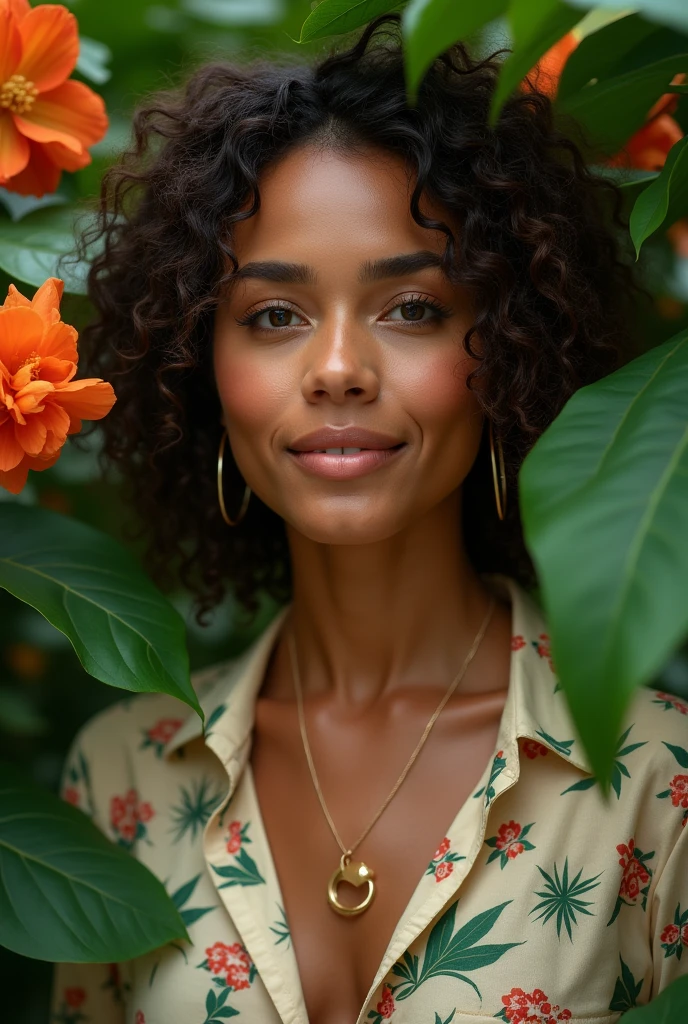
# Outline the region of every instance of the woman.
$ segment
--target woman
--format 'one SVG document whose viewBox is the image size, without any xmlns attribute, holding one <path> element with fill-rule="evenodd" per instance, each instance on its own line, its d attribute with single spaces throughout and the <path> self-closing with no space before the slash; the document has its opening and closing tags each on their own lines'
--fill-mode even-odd
<svg viewBox="0 0 688 1024">
<path fill-rule="evenodd" d="M 519 529 L 515 479 L 525 453 L 575 389 L 610 371 L 621 360 L 627 280 L 604 216 L 611 187 L 587 173 L 576 147 L 554 129 L 548 99 L 530 90 L 509 101 L 495 131 L 486 126 L 497 63 L 473 63 L 461 46 L 434 63 L 409 110 L 395 25 L 376 23 L 352 49 L 310 68 L 214 65 L 198 70 L 182 94 L 162 96 L 136 116 L 136 150 L 111 174 L 103 203 L 104 250 L 91 271 L 91 292 L 100 316 L 89 334 L 100 373 L 114 381 L 119 403 L 106 425 L 108 451 L 128 480 L 160 566 L 176 566 L 206 611 L 220 600 L 228 582 L 244 607 L 255 610 L 260 589 L 287 603 L 244 655 L 196 678 L 207 724 L 164 695 L 120 703 L 85 726 L 68 763 L 69 795 L 164 881 L 188 924 L 190 939 L 118 967 L 60 967 L 53 1018 L 112 1024 L 207 1024 L 237 1015 L 261 1024 L 433 1023 L 456 1021 L 615 1021 L 624 1009 L 647 1002 L 681 973 L 688 895 L 684 784 L 673 750 L 688 746 L 684 705 L 648 690 L 636 697 L 620 743 L 612 800 L 603 802 L 554 675 L 542 613 L 524 588 L 533 581 Z"/>
</svg>

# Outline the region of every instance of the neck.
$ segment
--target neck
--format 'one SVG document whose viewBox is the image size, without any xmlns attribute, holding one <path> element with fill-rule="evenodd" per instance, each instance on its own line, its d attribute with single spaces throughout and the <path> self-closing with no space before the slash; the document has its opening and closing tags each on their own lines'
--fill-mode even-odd
<svg viewBox="0 0 688 1024">
<path fill-rule="evenodd" d="M 288 628 L 293 629 L 304 692 L 308 695 L 329 692 L 338 700 L 362 706 L 393 690 L 413 686 L 446 687 L 458 671 L 488 610 L 491 596 L 466 557 L 460 530 L 460 499 L 457 492 L 406 531 L 376 543 L 361 545 L 322 545 L 290 530 L 289 537 L 293 577 L 293 601 Z M 461 687 L 471 690 L 469 669 Z"/>
</svg>

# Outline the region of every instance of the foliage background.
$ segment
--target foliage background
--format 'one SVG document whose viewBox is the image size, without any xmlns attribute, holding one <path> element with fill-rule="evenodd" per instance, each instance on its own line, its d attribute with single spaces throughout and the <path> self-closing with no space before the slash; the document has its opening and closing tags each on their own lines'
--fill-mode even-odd
<svg viewBox="0 0 688 1024">
<path fill-rule="evenodd" d="M 286 52 L 306 61 L 331 43 L 300 47 L 293 42 L 310 8 L 308 0 L 141 0 L 74 0 L 67 4 L 78 18 L 81 35 L 105 44 L 109 51 L 109 80 L 91 84 L 104 96 L 112 125 L 105 139 L 93 149 L 93 164 L 78 173 L 64 176 L 57 197 L 88 200 L 97 194 L 102 173 L 128 139 L 132 109 L 149 91 L 178 82 L 197 63 L 217 57 L 241 61 Z M 94 680 L 82 670 L 66 638 L 29 607 L 0 590 L 0 743 L 5 757 L 21 767 L 38 782 L 56 790 L 66 750 L 81 723 L 123 694 Z M 98 467 L 98 431 L 70 443 L 55 467 L 43 473 L 33 474 L 20 499 L 75 516 L 136 547 L 126 536 L 127 514 L 116 481 L 104 482 Z M 658 344 L 688 325 L 688 244 L 682 251 L 661 231 L 644 245 L 637 273 L 648 294 L 637 310 L 638 335 Z M 195 622 L 189 597 L 181 591 L 173 599 L 187 620 L 193 669 L 239 652 L 261 629 L 274 610 L 267 600 L 254 623 L 242 622 L 230 598 L 202 630 Z M 47 1024 L 51 965 L 28 960 L 0 948 L 0 977 L 7 979 L 2 986 L 3 1019 L 14 1024 Z M 670 661 L 657 685 L 688 697 L 688 649 Z M 63 319 L 78 327 L 88 315 L 87 301 L 70 295 L 63 303 Z M 9 216 L 18 218 L 35 204 L 0 191 L 0 200 Z M 688 104 L 682 104 L 676 116 L 684 133 L 688 133 Z M 0 290 L 4 296 L 10 280 L 0 270 Z M 506 28 L 494 36 L 496 45 L 507 40 Z"/>
</svg>

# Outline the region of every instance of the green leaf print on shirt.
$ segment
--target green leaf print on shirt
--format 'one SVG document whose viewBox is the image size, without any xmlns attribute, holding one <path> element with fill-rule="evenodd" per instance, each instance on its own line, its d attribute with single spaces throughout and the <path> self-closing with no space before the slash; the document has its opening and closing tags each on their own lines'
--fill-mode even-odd
<svg viewBox="0 0 688 1024">
<path fill-rule="evenodd" d="M 401 959 L 392 967 L 392 973 L 403 980 L 393 988 L 395 999 L 399 1001 L 409 998 L 423 983 L 432 978 L 443 976 L 451 977 L 470 985 L 482 1000 L 478 985 L 463 972 L 471 972 L 492 964 L 512 948 L 523 943 L 519 942 L 476 945 L 492 928 L 504 909 L 511 901 L 507 901 L 475 916 L 453 934 L 458 900 L 447 909 L 429 934 L 421 967 L 419 957 L 406 951 Z"/>
<path fill-rule="evenodd" d="M 227 706 L 223 703 L 216 707 L 209 716 L 204 726 L 204 736 L 207 740 L 209 736 L 212 728 L 222 716 L 225 713 Z"/>
<path fill-rule="evenodd" d="M 284 908 L 279 904 L 277 904 L 278 910 L 280 917 L 276 919 L 273 926 L 270 926 L 270 929 L 277 937 L 274 944 L 278 945 L 286 941 L 287 944 L 286 949 L 290 948 L 291 938 L 290 930 L 288 925 Z"/>
<path fill-rule="evenodd" d="M 227 842 L 227 851 L 234 856 L 234 864 L 219 867 L 211 865 L 216 874 L 228 880 L 219 886 L 220 889 L 237 885 L 246 886 L 265 884 L 265 880 L 260 873 L 256 863 L 246 850 L 244 844 L 252 842 L 248 834 L 250 826 L 250 821 L 242 825 L 238 820 L 230 823 Z"/>
<path fill-rule="evenodd" d="M 174 835 L 173 842 L 177 843 L 189 833 L 192 843 L 203 830 L 213 812 L 220 803 L 224 794 L 218 790 L 214 790 L 210 781 L 206 776 L 192 782 L 190 787 L 180 786 L 179 791 L 180 800 L 178 804 L 171 806 L 170 815 L 173 825 L 172 831 Z"/>
<path fill-rule="evenodd" d="M 688 775 L 682 774 L 675 774 L 669 782 L 669 788 L 657 794 L 657 798 L 662 799 L 670 797 L 672 805 L 683 809 L 682 825 L 686 826 L 688 822 Z M 681 767 L 688 769 L 688 750 L 664 741 L 664 745 L 670 750 Z"/>
<path fill-rule="evenodd" d="M 631 779 L 631 774 L 621 759 L 647 743 L 647 740 L 623 746 L 635 724 L 631 724 L 619 739 L 611 774 L 611 783 L 618 800 L 620 797 L 623 777 Z M 583 791 L 593 787 L 597 784 L 597 780 L 594 776 L 590 776 L 565 789 L 560 795 L 576 791 Z"/>
<path fill-rule="evenodd" d="M 587 907 L 594 904 L 590 901 L 582 901 L 580 897 L 600 884 L 597 880 L 601 873 L 579 882 L 583 869 L 578 872 L 574 879 L 569 880 L 568 858 L 566 858 L 561 877 L 555 862 L 551 874 L 545 871 L 540 865 L 536 865 L 546 882 L 545 891 L 535 891 L 535 895 L 541 897 L 541 902 L 532 908 L 529 914 L 541 911 L 534 920 L 543 919 L 543 927 L 556 913 L 556 922 L 557 934 L 560 939 L 562 924 L 566 929 L 569 940 L 573 942 L 571 924 L 577 925 L 576 913 L 593 916 Z"/>
<path fill-rule="evenodd" d="M 637 1006 L 637 1000 L 643 985 L 643 978 L 637 983 L 628 965 L 627 965 L 620 956 L 621 970 L 621 976 L 617 977 L 616 983 L 612 999 L 609 1006 L 610 1011 L 625 1011 L 633 1008 Z"/>
<path fill-rule="evenodd" d="M 185 908 L 185 905 L 191 897 L 202 875 L 198 874 L 188 882 L 171 894 L 171 899 L 179 911 L 184 923 L 187 928 L 208 913 L 215 909 L 215 906 L 189 908 Z"/>
<path fill-rule="evenodd" d="M 474 798 L 478 798 L 484 793 L 486 793 L 486 806 L 488 806 L 496 795 L 493 784 L 497 778 L 502 772 L 506 766 L 506 759 L 503 755 L 503 750 L 498 750 L 494 758 L 487 787 L 482 787 L 472 795 Z"/>
<path fill-rule="evenodd" d="M 206 999 L 206 1020 L 204 1024 L 230 1018 L 239 1014 L 240 1011 L 230 1006 L 225 1005 L 232 989 L 228 988 L 224 988 L 218 995 L 213 989 L 209 990 Z"/>
<path fill-rule="evenodd" d="M 542 739 L 553 749 L 558 753 L 567 757 L 571 755 L 571 748 L 575 741 L 574 739 L 566 740 L 558 740 L 553 737 L 542 730 L 538 729 L 535 734 Z"/>
<path fill-rule="evenodd" d="M 456 1007 L 447 1018 L 443 1021 L 440 1016 L 439 1013 L 435 1012 L 435 1020 L 434 1024 L 451 1024 L 454 1018 L 456 1011 Z"/>
</svg>

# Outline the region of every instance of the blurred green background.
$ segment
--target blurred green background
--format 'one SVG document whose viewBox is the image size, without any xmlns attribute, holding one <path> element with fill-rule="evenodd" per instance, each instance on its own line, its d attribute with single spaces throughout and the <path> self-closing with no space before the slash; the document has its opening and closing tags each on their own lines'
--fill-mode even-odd
<svg viewBox="0 0 688 1024">
<path fill-rule="evenodd" d="M 103 171 L 128 141 L 131 113 L 138 101 L 151 91 L 181 81 L 192 67 L 213 57 L 242 61 L 285 51 L 307 61 L 331 44 L 300 47 L 292 41 L 312 6 L 308 0 L 170 0 L 166 3 L 143 0 L 74 0 L 68 5 L 78 18 L 81 36 L 87 38 L 82 53 L 92 64 L 89 84 L 104 96 L 112 123 L 107 137 L 93 149 L 93 163 L 78 174 L 64 176 L 57 197 L 89 199 L 97 193 Z M 82 670 L 67 640 L 36 613 L 0 590 L 0 740 L 4 756 L 20 765 L 39 782 L 56 790 L 66 750 L 83 721 L 123 694 L 94 680 Z M 126 540 L 127 513 L 115 482 L 103 483 L 98 466 L 99 432 L 69 444 L 54 469 L 33 475 L 19 500 L 70 514 Z M 655 345 L 688 325 L 688 230 L 656 235 L 644 246 L 637 274 L 648 295 L 638 307 L 639 334 Z M 232 599 L 218 609 L 205 629 L 195 624 L 190 597 L 179 591 L 172 599 L 187 619 L 192 667 L 197 668 L 239 652 L 261 629 L 274 610 L 267 599 L 252 626 L 241 623 Z M 49 1018 L 49 991 L 52 966 L 0 950 L 3 1024 L 46 1024 Z M 662 688 L 688 697 L 688 651 L 675 657 L 656 683 Z M 63 318 L 78 327 L 89 314 L 86 300 L 68 296 L 63 303 Z M 0 200 L 16 218 L 37 202 L 19 199 L 0 190 Z M 0 288 L 4 294 L 10 280 L 0 273 Z M 682 130 L 688 133 L 688 113 L 683 114 Z M 15 500 L 0 490 L 0 500 Z"/>
</svg>

